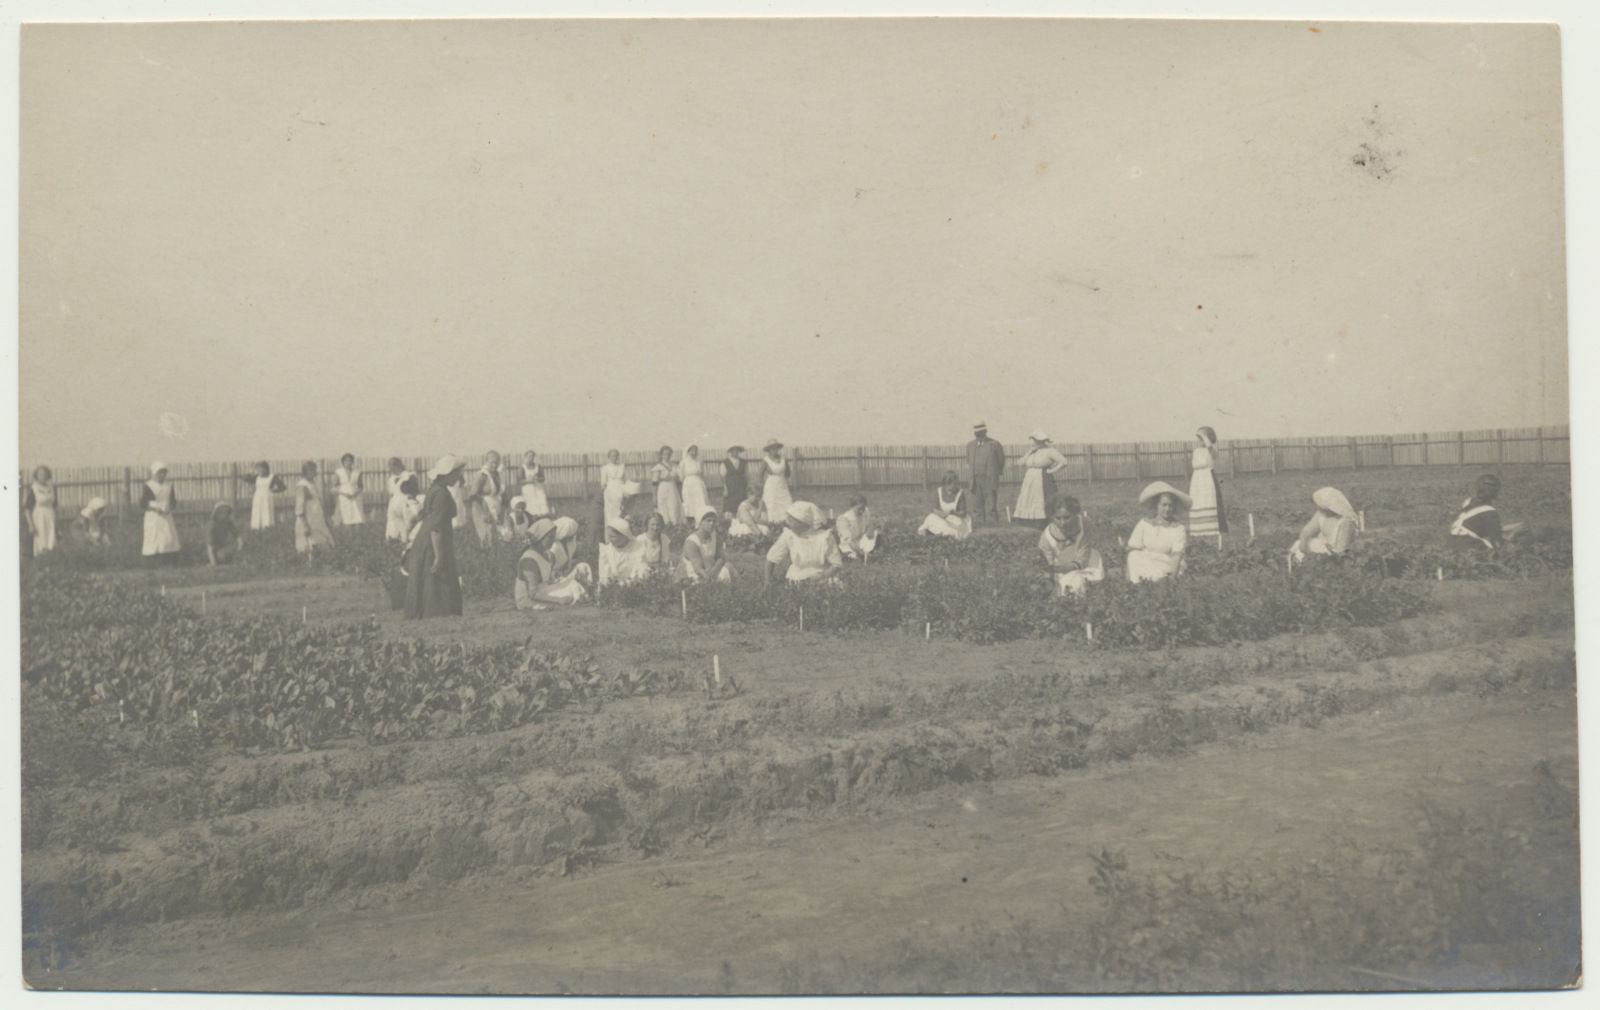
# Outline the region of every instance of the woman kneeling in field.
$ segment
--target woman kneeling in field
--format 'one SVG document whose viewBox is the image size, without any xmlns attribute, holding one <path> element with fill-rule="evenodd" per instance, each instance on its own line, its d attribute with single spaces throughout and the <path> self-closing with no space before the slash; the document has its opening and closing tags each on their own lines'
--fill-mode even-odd
<svg viewBox="0 0 1600 1010">
<path fill-rule="evenodd" d="M 1187 537 L 1187 527 L 1178 517 L 1178 512 L 1189 507 L 1190 498 L 1166 483 L 1158 481 L 1150 485 L 1140 494 L 1139 502 L 1151 509 L 1151 517 L 1140 520 L 1128 538 L 1127 572 L 1130 582 L 1157 581 L 1182 573 Z"/>
<path fill-rule="evenodd" d="M 633 582 L 645 577 L 648 573 L 648 566 L 643 562 L 641 544 L 633 535 L 627 519 L 619 517 L 606 524 L 605 541 L 598 546 L 598 585 L 603 586 Z"/>
<path fill-rule="evenodd" d="M 941 485 L 936 490 L 936 511 L 928 514 L 919 528 L 918 533 L 964 540 L 972 534 L 972 526 L 967 505 L 967 493 L 960 486 L 958 473 L 948 470 L 943 476 Z"/>
<path fill-rule="evenodd" d="M 741 537 L 764 538 L 771 532 L 764 509 L 761 486 L 748 487 L 746 499 L 738 504 L 737 511 L 728 531 L 729 537 Z"/>
<path fill-rule="evenodd" d="M 727 566 L 722 540 L 718 533 L 718 511 L 707 503 L 699 511 L 696 527 L 685 541 L 677 574 L 678 578 L 693 583 L 708 581 L 731 582 L 731 571 Z"/>
<path fill-rule="evenodd" d="M 1493 504 L 1501 488 L 1501 481 L 1496 475 L 1486 474 L 1477 479 L 1472 494 L 1462 505 L 1449 530 L 1451 546 L 1461 549 L 1494 551 L 1501 548 L 1506 541 L 1514 539 L 1525 527 L 1520 523 L 1502 525 L 1498 511 Z"/>
<path fill-rule="evenodd" d="M 1353 546 L 1358 528 L 1358 521 L 1356 512 L 1344 494 L 1333 487 L 1324 487 L 1313 493 L 1312 500 L 1318 509 L 1302 530 L 1289 552 L 1296 561 L 1303 561 L 1308 553 L 1328 555 L 1343 555 Z"/>
<path fill-rule="evenodd" d="M 589 575 L 588 565 L 579 563 L 569 572 L 565 570 L 570 563 L 570 548 L 565 547 L 557 521 L 543 518 L 534 521 L 529 530 L 529 544 L 518 563 L 514 592 L 515 605 L 520 610 L 545 610 L 550 605 L 574 604 L 587 598 L 587 591 L 583 583 Z M 578 525 L 570 520 L 574 534 Z"/>
<path fill-rule="evenodd" d="M 843 559 L 834 533 L 824 527 L 825 520 L 816 504 L 801 501 L 792 503 L 787 510 L 784 529 L 766 556 L 764 584 L 769 586 L 778 565 L 788 562 L 786 577 L 789 582 L 816 581 L 838 585 L 838 577 L 843 567 Z"/>
<path fill-rule="evenodd" d="M 1085 526 L 1079 502 L 1072 496 L 1058 496 L 1051 504 L 1051 520 L 1041 535 L 1038 545 L 1052 574 L 1056 597 L 1064 597 L 1069 594 L 1079 597 L 1085 596 L 1089 583 L 1103 581 L 1105 572 L 1101 555 L 1088 547 Z"/>
<path fill-rule="evenodd" d="M 843 557 L 853 560 L 865 560 L 868 555 L 876 551 L 881 558 L 882 534 L 873 522 L 865 495 L 857 494 L 850 498 L 850 507 L 837 517 L 835 530 Z"/>
</svg>

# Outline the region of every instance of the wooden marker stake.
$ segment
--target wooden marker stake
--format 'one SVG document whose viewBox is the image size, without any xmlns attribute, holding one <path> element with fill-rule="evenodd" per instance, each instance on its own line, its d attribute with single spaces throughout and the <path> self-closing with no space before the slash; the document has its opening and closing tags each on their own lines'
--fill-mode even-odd
<svg viewBox="0 0 1600 1010">
<path fill-rule="evenodd" d="M 1005 522 L 1010 525 L 1011 519 L 1011 514 L 1008 506 L 1003 506 L 1004 513 L 1005 517 Z"/>
<path fill-rule="evenodd" d="M 1252 540 L 1255 536 L 1254 519 L 1253 513 L 1248 513 L 1249 535 Z"/>
<path fill-rule="evenodd" d="M 804 610 L 802 605 L 799 609 L 799 630 L 803 632 L 804 628 Z"/>
<path fill-rule="evenodd" d="M 686 590 L 682 590 L 680 594 L 681 598 L 682 611 L 683 617 L 687 618 L 687 597 Z"/>
<path fill-rule="evenodd" d="M 202 590 L 201 598 L 202 610 L 202 615 L 206 614 L 206 592 Z"/>
<path fill-rule="evenodd" d="M 931 622 L 925 623 L 925 641 L 931 641 Z"/>
<path fill-rule="evenodd" d="M 720 665 L 718 655 L 714 654 L 713 659 L 713 678 L 715 683 L 720 686 L 722 679 L 720 673 Z"/>
<path fill-rule="evenodd" d="M 307 608 L 303 605 L 302 612 L 302 623 L 304 624 L 308 623 Z"/>
<path fill-rule="evenodd" d="M 1086 622 L 1085 627 L 1087 641 L 1093 643 L 1093 630 L 1091 622 Z"/>
<path fill-rule="evenodd" d="M 1223 536 L 1220 531 L 1217 535 L 1217 547 L 1220 552 L 1223 548 Z"/>
<path fill-rule="evenodd" d="M 1437 570 L 1437 581 L 1443 581 L 1442 565 Z"/>
<path fill-rule="evenodd" d="M 1365 532 L 1364 510 L 1360 510 L 1358 513 L 1358 527 L 1360 532 Z"/>
</svg>

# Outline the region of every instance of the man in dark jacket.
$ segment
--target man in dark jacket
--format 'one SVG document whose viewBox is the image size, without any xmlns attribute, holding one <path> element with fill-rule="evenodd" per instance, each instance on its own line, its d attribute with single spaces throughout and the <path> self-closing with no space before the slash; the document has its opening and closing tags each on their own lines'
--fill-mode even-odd
<svg viewBox="0 0 1600 1010">
<path fill-rule="evenodd" d="M 986 426 L 982 421 L 974 426 L 975 437 L 967 446 L 967 460 L 971 478 L 971 491 L 974 503 L 973 516 L 977 522 L 987 518 L 999 521 L 998 489 L 1005 462 L 1004 448 L 999 442 L 988 437 Z"/>
</svg>

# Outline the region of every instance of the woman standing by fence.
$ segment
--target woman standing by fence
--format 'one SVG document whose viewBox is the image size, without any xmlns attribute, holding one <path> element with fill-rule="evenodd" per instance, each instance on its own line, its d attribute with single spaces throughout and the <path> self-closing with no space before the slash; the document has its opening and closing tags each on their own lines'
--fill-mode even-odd
<svg viewBox="0 0 1600 1010">
<path fill-rule="evenodd" d="M 28 513 L 32 529 L 32 555 L 38 557 L 55 549 L 57 541 L 56 524 L 56 492 L 53 482 L 53 475 L 49 467 L 39 466 L 34 470 L 29 491 L 31 506 Z"/>
<path fill-rule="evenodd" d="M 168 480 L 168 468 L 164 462 L 156 461 L 150 467 L 152 478 L 141 487 L 139 506 L 144 516 L 144 534 L 142 555 L 154 564 L 177 564 L 181 548 L 174 515 L 176 498 L 173 486 Z"/>
<path fill-rule="evenodd" d="M 760 470 L 763 503 L 766 515 L 774 518 L 786 516 L 793 501 L 789 483 L 791 475 L 791 464 L 783 455 L 784 444 L 776 438 L 771 438 L 765 447 Z"/>
<path fill-rule="evenodd" d="M 346 453 L 341 458 L 340 466 L 335 470 L 336 494 L 334 520 L 340 526 L 357 526 L 366 522 L 362 498 L 362 475 L 356 464 L 354 454 Z"/>
<path fill-rule="evenodd" d="M 1037 428 L 1029 435 L 1033 446 L 1020 460 L 1024 474 L 1012 521 L 1041 530 L 1048 524 L 1047 503 L 1054 499 L 1056 492 L 1054 476 L 1066 467 L 1067 461 L 1051 444 L 1047 433 L 1041 428 Z"/>
<path fill-rule="evenodd" d="M 269 463 L 264 460 L 256 464 L 256 473 L 252 503 L 250 529 L 255 530 L 270 528 L 275 522 L 273 494 L 285 492 L 286 487 L 281 478 L 274 474 Z"/>
<path fill-rule="evenodd" d="M 436 462 L 432 480 L 423 503 L 416 537 L 401 569 L 408 578 L 404 608 L 405 618 L 412 619 L 439 616 L 460 616 L 463 612 L 461 584 L 453 547 L 453 532 L 457 506 L 450 489 L 461 482 L 464 464 L 448 453 Z"/>
<path fill-rule="evenodd" d="M 1214 430 L 1207 425 L 1196 430 L 1198 443 L 1191 456 L 1192 474 L 1188 493 L 1192 503 L 1189 519 L 1189 533 L 1190 537 L 1213 536 L 1227 532 L 1226 518 L 1222 506 L 1221 480 L 1216 475 L 1214 450 L 1217 440 Z"/>
</svg>

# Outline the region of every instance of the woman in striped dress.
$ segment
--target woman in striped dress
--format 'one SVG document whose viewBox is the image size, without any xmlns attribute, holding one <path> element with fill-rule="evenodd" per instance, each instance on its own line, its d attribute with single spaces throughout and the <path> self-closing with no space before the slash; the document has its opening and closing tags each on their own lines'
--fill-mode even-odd
<svg viewBox="0 0 1600 1010">
<path fill-rule="evenodd" d="M 1214 430 L 1207 426 L 1197 429 L 1198 444 L 1193 452 L 1191 461 L 1192 471 L 1189 493 L 1192 504 L 1189 517 L 1189 537 L 1212 536 L 1227 532 L 1226 520 L 1222 507 L 1221 481 L 1216 475 L 1214 450 L 1217 440 Z"/>
</svg>

